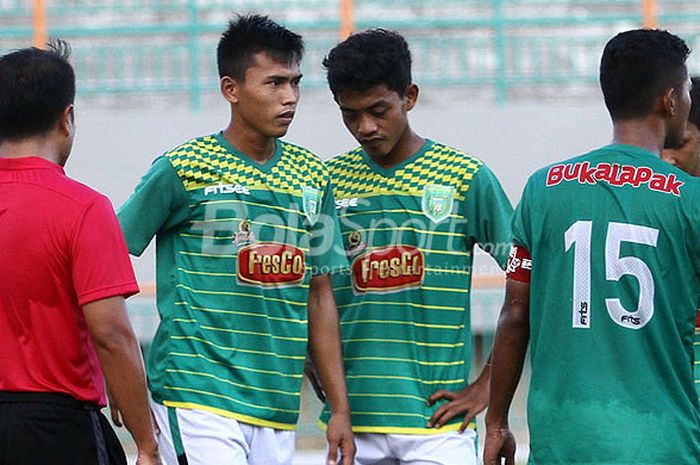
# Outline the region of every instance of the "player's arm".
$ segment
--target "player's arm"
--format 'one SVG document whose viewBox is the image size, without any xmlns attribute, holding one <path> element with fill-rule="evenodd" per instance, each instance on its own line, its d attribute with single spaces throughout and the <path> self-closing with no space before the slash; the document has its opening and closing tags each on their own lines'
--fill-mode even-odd
<svg viewBox="0 0 700 465">
<path fill-rule="evenodd" d="M 463 215 L 467 221 L 466 225 L 467 235 L 471 240 L 479 244 L 480 248 L 490 254 L 501 269 L 505 269 L 511 248 L 512 236 L 511 222 L 513 217 L 513 208 L 499 181 L 490 169 L 486 166 L 482 166 L 473 178 L 464 203 Z"/>
<path fill-rule="evenodd" d="M 488 167 L 483 165 L 472 179 L 462 214 L 466 220 L 466 232 L 468 237 L 493 257 L 501 268 L 505 268 L 511 243 L 511 229 L 510 224 L 513 212 L 511 204 L 498 180 Z M 440 428 L 453 418 L 460 415 L 464 416 L 459 432 L 464 431 L 477 414 L 485 409 L 488 402 L 491 354 L 477 379 L 459 391 L 439 390 L 432 394 L 427 401 L 429 407 L 441 400 L 447 401 L 434 412 L 426 426 L 430 427 Z"/>
<path fill-rule="evenodd" d="M 82 307 L 88 329 L 93 339 L 111 396 L 120 408 L 122 417 L 138 448 L 138 465 L 160 464 L 156 438 L 148 401 L 145 374 L 139 344 L 128 319 L 124 297 L 116 296 L 87 303 Z"/>
<path fill-rule="evenodd" d="M 509 265 L 504 304 L 498 322 L 494 344 L 488 410 L 486 416 L 486 440 L 484 448 L 484 463 L 488 465 L 501 463 L 501 458 L 506 458 L 506 464 L 514 464 L 515 440 L 509 428 L 508 415 L 511 403 L 521 375 L 530 335 L 529 310 L 530 297 L 529 266 L 523 267 L 523 262 L 529 265 L 529 254 L 520 247 L 514 246 Z"/>
<path fill-rule="evenodd" d="M 307 377 L 317 397 L 321 403 L 326 403 L 326 394 L 321 383 L 318 373 L 313 363 L 308 355 L 306 357 L 304 369 L 304 373 Z"/>
<path fill-rule="evenodd" d="M 138 291 L 123 235 L 111 204 L 106 197 L 100 196 L 89 204 L 74 226 L 71 247 L 72 280 L 79 304 L 83 311 L 86 326 L 92 337 L 105 377 L 108 390 L 124 411 L 124 419 L 139 449 L 139 465 L 159 464 L 154 428 L 149 410 L 144 369 L 139 346 L 128 320 L 125 305 L 125 297 L 132 295 Z"/>
<path fill-rule="evenodd" d="M 331 417 L 328 423 L 327 436 L 329 449 L 328 458 L 328 464 L 337 463 L 338 449 L 342 452 L 342 465 L 352 465 L 355 453 L 355 447 L 353 435 L 351 429 L 350 410 L 345 382 L 340 336 L 338 314 L 332 289 L 330 274 L 316 275 L 311 280 L 308 309 L 309 331 L 309 349 L 311 357 L 329 401 L 331 412 Z"/>
<path fill-rule="evenodd" d="M 129 251 L 133 255 L 140 256 L 158 231 L 173 227 L 188 219 L 187 196 L 181 181 L 177 173 L 167 157 L 163 156 L 156 159 L 130 196 L 118 210 L 117 214 Z"/>
</svg>

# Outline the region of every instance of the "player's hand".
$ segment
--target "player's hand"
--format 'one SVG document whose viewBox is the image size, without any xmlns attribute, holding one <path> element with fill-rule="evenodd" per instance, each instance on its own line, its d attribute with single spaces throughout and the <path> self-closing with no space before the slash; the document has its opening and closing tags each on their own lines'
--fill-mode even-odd
<svg viewBox="0 0 700 465">
<path fill-rule="evenodd" d="M 353 434 L 351 428 L 350 415 L 333 414 L 328 423 L 327 434 L 328 450 L 327 465 L 353 465 L 356 448 Z"/>
<path fill-rule="evenodd" d="M 488 401 L 489 388 L 488 377 L 484 377 L 458 392 L 444 390 L 440 390 L 436 392 L 429 397 L 427 402 L 430 407 L 440 400 L 445 400 L 449 401 L 439 407 L 432 415 L 427 425 L 430 428 L 440 428 L 457 415 L 464 415 L 464 419 L 460 426 L 459 431 L 461 434 L 466 429 L 475 416 L 486 408 Z"/>
<path fill-rule="evenodd" d="M 139 451 L 137 456 L 136 465 L 163 465 L 157 450 L 149 452 Z"/>
<path fill-rule="evenodd" d="M 515 458 L 516 444 L 515 439 L 509 428 L 489 428 L 487 425 L 486 432 L 486 438 L 484 448 L 484 465 L 502 465 L 502 459 L 505 459 L 505 465 L 515 465 Z"/>
<path fill-rule="evenodd" d="M 307 355 L 304 368 L 304 373 L 308 378 L 315 392 L 317 397 L 322 403 L 326 403 L 326 394 L 323 388 L 317 371 L 313 363 L 308 355 Z"/>
<path fill-rule="evenodd" d="M 108 404 L 109 406 L 111 419 L 113 423 L 116 427 L 123 427 L 122 415 L 118 404 L 112 395 L 110 393 L 108 388 L 107 390 Z M 155 434 L 159 435 L 161 432 L 154 413 L 151 409 L 152 423 Z"/>
</svg>

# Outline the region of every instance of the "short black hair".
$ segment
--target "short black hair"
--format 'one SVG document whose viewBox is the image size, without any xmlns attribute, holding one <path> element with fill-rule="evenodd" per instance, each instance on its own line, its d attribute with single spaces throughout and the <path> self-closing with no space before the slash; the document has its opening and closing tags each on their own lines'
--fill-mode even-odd
<svg viewBox="0 0 700 465">
<path fill-rule="evenodd" d="M 285 63 L 301 62 L 304 50 L 303 40 L 301 36 L 276 23 L 267 16 L 257 15 L 240 15 L 230 21 L 227 30 L 222 34 L 217 49 L 217 64 L 220 77 L 229 76 L 239 80 L 244 80 L 246 70 L 251 66 L 254 54 L 265 52 L 277 61 Z"/>
<path fill-rule="evenodd" d="M 600 82 L 606 105 L 613 121 L 643 117 L 651 111 L 656 98 L 669 88 L 680 90 L 687 75 L 686 60 L 691 51 L 682 39 L 664 30 L 638 29 L 619 33 L 606 44 L 600 64 Z"/>
<path fill-rule="evenodd" d="M 68 59 L 70 55 L 70 47 L 67 42 L 60 40 L 52 40 L 45 51 L 34 47 L 17 50 L 0 57 L 0 140 L 20 140 L 47 133 L 57 122 L 66 107 L 74 103 L 75 95 L 75 73 Z"/>
<path fill-rule="evenodd" d="M 357 91 L 364 91 L 381 84 L 385 84 L 390 90 L 395 91 L 403 98 L 407 86 L 412 83 L 411 68 L 412 58 L 407 42 L 398 32 L 379 28 L 368 30 L 351 35 L 345 40 L 334 47 L 323 61 L 323 65 L 327 71 L 327 80 L 332 93 L 336 96 L 346 90 Z"/>
<path fill-rule="evenodd" d="M 693 123 L 696 127 L 700 129 L 700 76 L 693 76 L 691 79 L 692 84 L 692 88 L 690 94 L 692 102 L 690 111 L 688 119 L 689 122 Z"/>
</svg>

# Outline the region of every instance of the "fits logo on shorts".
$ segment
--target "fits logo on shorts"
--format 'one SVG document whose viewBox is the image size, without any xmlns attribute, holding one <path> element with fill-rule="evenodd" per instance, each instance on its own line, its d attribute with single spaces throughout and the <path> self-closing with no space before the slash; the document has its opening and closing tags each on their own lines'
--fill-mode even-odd
<svg viewBox="0 0 700 465">
<path fill-rule="evenodd" d="M 356 258 L 352 263 L 352 278 L 354 289 L 360 292 L 385 292 L 421 286 L 424 276 L 424 256 L 420 250 L 412 246 L 397 245 L 369 251 Z"/>
<path fill-rule="evenodd" d="M 283 286 L 296 284 L 303 281 L 306 270 L 304 252 L 298 248 L 287 244 L 272 242 L 259 242 L 240 249 L 238 255 L 238 265 L 237 276 L 240 283 L 268 286 Z"/>
</svg>

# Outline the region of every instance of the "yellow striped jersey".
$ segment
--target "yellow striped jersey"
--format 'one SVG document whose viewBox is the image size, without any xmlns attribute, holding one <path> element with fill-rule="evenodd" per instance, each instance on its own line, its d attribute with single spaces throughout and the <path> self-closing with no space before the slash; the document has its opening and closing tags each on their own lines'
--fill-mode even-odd
<svg viewBox="0 0 700 465">
<path fill-rule="evenodd" d="M 334 273 L 334 289 L 340 314 L 344 356 L 353 427 L 356 432 L 428 434 L 458 429 L 460 418 L 438 430 L 425 428 L 437 406 L 428 407 L 426 401 L 431 394 L 440 389 L 458 391 L 466 386 L 471 356 L 470 311 L 470 289 L 473 246 L 478 243 L 504 268 L 510 247 L 510 222 L 512 207 L 496 178 L 483 162 L 458 150 L 427 140 L 421 150 L 405 161 L 385 170 L 359 148 L 331 160 L 328 165 L 334 189 L 344 245 L 351 266 L 347 273 Z M 327 405 L 321 415 L 322 427 L 329 420 Z"/>
<path fill-rule="evenodd" d="M 307 304 L 311 275 L 327 273 L 347 264 L 340 241 L 328 172 L 317 157 L 303 148 L 278 140 L 274 156 L 262 166 L 232 147 L 220 133 L 191 140 L 159 157 L 118 213 L 131 254 L 140 255 L 155 234 L 157 249 L 157 303 L 161 320 L 147 358 L 149 386 L 155 401 L 174 407 L 203 409 L 247 423 L 283 429 L 293 429 L 298 417 L 301 381 L 307 344 Z"/>
</svg>

